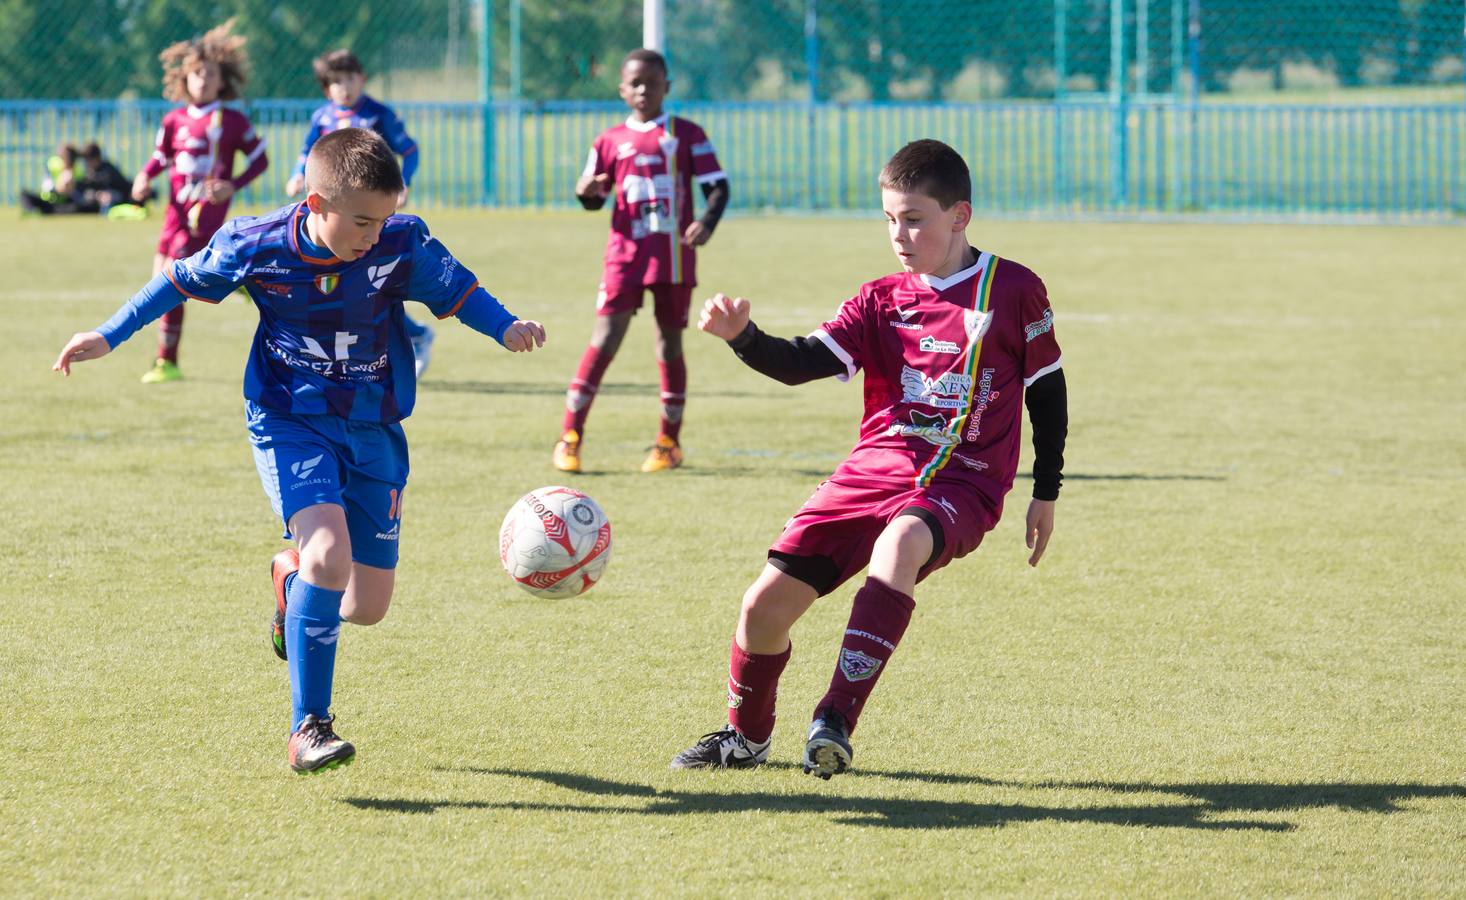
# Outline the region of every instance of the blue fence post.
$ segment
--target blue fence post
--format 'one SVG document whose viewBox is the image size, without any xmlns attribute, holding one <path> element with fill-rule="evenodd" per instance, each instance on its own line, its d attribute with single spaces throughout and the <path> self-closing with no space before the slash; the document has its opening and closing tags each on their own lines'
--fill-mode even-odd
<svg viewBox="0 0 1466 900">
<path fill-rule="evenodd" d="M 493 205 L 495 189 L 495 127 L 492 90 L 492 40 L 493 0 L 478 0 L 481 18 L 479 33 L 479 100 L 481 111 L 481 158 L 480 205 Z"/>
<path fill-rule="evenodd" d="M 1112 119 L 1110 157 L 1110 205 L 1115 208 L 1126 204 L 1126 176 L 1128 167 L 1127 126 L 1127 80 L 1125 50 L 1125 27 L 1124 0 L 1111 0 L 1111 86 L 1110 99 L 1112 110 Z"/>
<path fill-rule="evenodd" d="M 817 118 L 819 97 L 818 92 L 818 69 L 817 0 L 807 0 L 805 20 L 805 57 L 807 72 L 807 93 L 806 126 L 808 149 L 804 162 L 806 173 L 806 205 L 810 208 L 821 207 L 817 191 L 817 172 L 824 161 L 819 150 L 819 137 Z"/>
</svg>

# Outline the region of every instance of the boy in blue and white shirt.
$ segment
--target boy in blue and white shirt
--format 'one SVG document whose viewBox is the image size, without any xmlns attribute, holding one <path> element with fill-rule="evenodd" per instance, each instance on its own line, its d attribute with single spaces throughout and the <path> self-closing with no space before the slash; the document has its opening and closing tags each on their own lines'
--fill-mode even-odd
<svg viewBox="0 0 1466 900">
<path fill-rule="evenodd" d="M 403 187 L 398 203 L 399 207 L 406 203 L 413 176 L 419 165 L 418 145 L 408 133 L 404 124 L 391 107 L 364 93 L 366 74 L 362 63 L 349 49 L 337 49 L 313 60 L 313 70 L 322 91 L 330 102 L 314 110 L 298 159 L 287 183 L 287 193 L 293 197 L 304 191 L 306 162 L 314 143 L 327 133 L 349 127 L 365 128 L 377 132 L 401 159 Z M 431 328 L 408 317 L 405 324 L 414 349 L 416 377 L 422 377 L 429 363 L 434 334 Z"/>
<path fill-rule="evenodd" d="M 272 639 L 277 654 L 289 661 L 293 713 L 288 755 L 292 769 L 308 772 L 349 764 L 356 750 L 335 734 L 329 705 L 340 622 L 371 625 L 385 617 L 392 595 L 409 454 L 400 421 L 411 413 L 415 398 L 412 347 L 404 326 L 403 300 L 420 300 L 440 319 L 454 316 L 513 351 L 531 351 L 545 342 L 541 324 L 514 318 L 415 216 L 394 214 L 403 182 L 393 151 L 379 135 L 364 129 L 343 129 L 322 137 L 309 154 L 306 201 L 257 217 L 239 217 L 223 226 L 203 251 L 170 265 L 96 331 L 74 335 L 52 368 L 69 375 L 71 363 L 99 358 L 168 310 L 190 298 L 214 304 L 243 286 L 261 315 L 244 375 L 245 416 L 262 485 L 299 548 L 280 551 L 271 564 L 277 604 Z"/>
</svg>

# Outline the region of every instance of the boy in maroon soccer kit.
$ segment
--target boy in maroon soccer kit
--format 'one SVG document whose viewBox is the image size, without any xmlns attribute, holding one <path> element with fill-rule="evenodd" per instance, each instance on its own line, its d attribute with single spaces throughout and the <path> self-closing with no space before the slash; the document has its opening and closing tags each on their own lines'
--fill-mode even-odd
<svg viewBox="0 0 1466 900">
<path fill-rule="evenodd" d="M 625 123 L 605 131 L 596 139 L 574 193 L 587 210 L 599 210 L 614 192 L 614 205 L 593 334 L 568 390 L 561 438 L 553 452 L 554 467 L 565 472 L 581 472 L 581 450 L 586 420 L 599 385 L 648 289 L 654 298 L 662 410 L 659 433 L 641 469 L 644 473 L 670 469 L 681 465 L 680 433 L 687 378 L 682 345 L 695 279 L 695 248 L 707 242 L 725 209 L 729 194 L 728 183 L 706 134 L 693 122 L 663 113 L 662 104 L 670 83 L 664 58 L 655 51 L 640 48 L 627 55 L 621 70 L 620 95 L 632 111 Z M 692 184 L 700 186 L 707 206 L 701 219 L 693 219 Z"/>
<path fill-rule="evenodd" d="M 1033 426 L 1034 488 L 1025 529 L 1030 565 L 1038 565 L 1052 531 L 1067 427 L 1067 395 L 1051 310 L 1042 281 L 1025 266 L 970 247 L 964 234 L 971 217 L 969 172 L 959 153 L 936 140 L 908 143 L 881 172 L 883 209 L 902 272 L 868 283 L 827 322 L 808 337 L 785 340 L 765 335 L 750 321 L 748 301 L 719 294 L 705 304 L 698 327 L 725 340 L 748 366 L 790 385 L 832 375 L 844 381 L 863 368 L 865 409 L 858 440 L 850 455 L 795 514 L 769 551 L 767 566 L 745 594 L 731 649 L 728 689 L 729 723 L 673 758 L 672 768 L 749 768 L 767 761 L 778 680 L 791 654 L 790 628 L 812 603 L 869 565 L 868 578 L 856 594 L 832 681 L 816 711 L 806 739 L 803 771 L 828 778 L 847 769 L 853 754 L 849 734 L 912 618 L 914 586 L 931 572 L 973 551 L 996 524 L 1017 469 L 1023 401 Z"/>
<path fill-rule="evenodd" d="M 232 195 L 263 173 L 269 165 L 264 143 L 243 113 L 222 106 L 222 101 L 237 99 L 248 74 L 243 37 L 231 34 L 233 18 L 196 40 L 176 42 L 159 55 L 164 67 L 164 96 L 187 104 L 166 114 L 158 132 L 155 151 L 133 182 L 132 197 L 141 204 L 149 196 L 151 179 L 171 167 L 170 195 L 153 265 L 154 276 L 173 260 L 187 258 L 202 250 L 226 219 Z M 162 317 L 157 360 L 141 380 L 146 384 L 174 381 L 182 377 L 177 362 L 185 306 L 181 303 Z M 239 176 L 232 175 L 236 153 L 245 155 L 244 170 Z"/>
</svg>

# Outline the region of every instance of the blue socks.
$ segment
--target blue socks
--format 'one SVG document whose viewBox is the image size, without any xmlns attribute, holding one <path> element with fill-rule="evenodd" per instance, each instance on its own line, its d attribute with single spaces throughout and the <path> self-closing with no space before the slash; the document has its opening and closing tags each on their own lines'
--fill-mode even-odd
<svg viewBox="0 0 1466 900">
<path fill-rule="evenodd" d="M 286 586 L 287 606 L 284 632 L 291 686 L 292 712 L 292 733 L 308 713 L 325 718 L 330 706 L 336 649 L 341 625 L 340 610 L 344 591 L 333 591 L 310 584 L 297 574 L 291 574 Z"/>
</svg>

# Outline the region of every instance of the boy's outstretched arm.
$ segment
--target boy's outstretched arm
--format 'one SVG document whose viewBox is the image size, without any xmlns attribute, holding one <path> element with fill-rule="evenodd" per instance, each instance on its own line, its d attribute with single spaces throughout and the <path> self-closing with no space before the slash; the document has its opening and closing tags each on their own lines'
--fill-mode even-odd
<svg viewBox="0 0 1466 900">
<path fill-rule="evenodd" d="M 706 301 L 699 320 L 699 329 L 726 340 L 740 360 L 762 374 L 789 385 L 796 385 L 819 378 L 845 374 L 848 369 L 823 342 L 809 337 L 782 339 L 764 334 L 750 321 L 750 303 L 744 298 L 729 298 L 721 293 Z"/>
<path fill-rule="evenodd" d="M 1034 481 L 1033 497 L 1028 510 L 1025 528 L 1026 545 L 1033 551 L 1029 559 L 1030 566 L 1037 566 L 1045 550 L 1054 527 L 1055 507 L 1062 479 L 1063 453 L 1067 435 L 1067 388 L 1062 369 L 1057 369 L 1041 377 L 1026 389 L 1025 400 L 1032 428 L 1032 441 L 1034 449 L 1033 477 Z"/>
<path fill-rule="evenodd" d="M 52 369 L 69 377 L 71 363 L 99 359 L 150 322 L 160 317 L 185 300 L 186 296 L 173 283 L 168 275 L 171 265 L 156 276 L 97 330 L 75 334 L 63 348 Z"/>
</svg>

